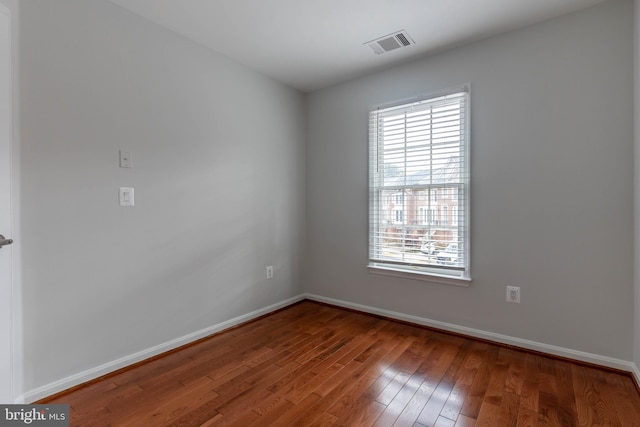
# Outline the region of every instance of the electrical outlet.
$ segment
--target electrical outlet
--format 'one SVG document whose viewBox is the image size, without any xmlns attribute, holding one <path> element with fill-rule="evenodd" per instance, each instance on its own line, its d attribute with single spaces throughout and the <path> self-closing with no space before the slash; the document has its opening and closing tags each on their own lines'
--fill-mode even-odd
<svg viewBox="0 0 640 427">
<path fill-rule="evenodd" d="M 511 286 L 507 286 L 506 289 L 507 294 L 506 295 L 506 300 L 507 302 L 516 303 L 520 303 L 520 287 Z"/>
<path fill-rule="evenodd" d="M 267 266 L 266 269 L 266 273 L 267 279 L 273 279 L 274 273 L 273 266 Z"/>
</svg>

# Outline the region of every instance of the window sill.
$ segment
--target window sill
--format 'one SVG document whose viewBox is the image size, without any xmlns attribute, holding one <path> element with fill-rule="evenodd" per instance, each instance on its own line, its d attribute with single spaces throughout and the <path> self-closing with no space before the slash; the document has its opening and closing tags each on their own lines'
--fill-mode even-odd
<svg viewBox="0 0 640 427">
<path fill-rule="evenodd" d="M 473 279 L 465 277 L 458 277 L 422 271 L 408 271 L 403 269 L 399 269 L 386 266 L 376 265 L 371 264 L 367 266 L 370 273 L 407 279 L 425 281 L 434 283 L 464 287 L 469 287 Z"/>
</svg>

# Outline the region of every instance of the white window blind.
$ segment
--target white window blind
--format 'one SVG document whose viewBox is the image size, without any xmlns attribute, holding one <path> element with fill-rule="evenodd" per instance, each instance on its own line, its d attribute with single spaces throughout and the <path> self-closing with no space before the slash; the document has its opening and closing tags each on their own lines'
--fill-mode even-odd
<svg viewBox="0 0 640 427">
<path fill-rule="evenodd" d="M 468 155 L 468 92 L 466 88 L 457 92 L 390 107 L 370 111 L 369 134 L 370 203 L 369 208 L 369 266 L 406 271 L 465 278 L 469 276 L 469 178 Z"/>
</svg>

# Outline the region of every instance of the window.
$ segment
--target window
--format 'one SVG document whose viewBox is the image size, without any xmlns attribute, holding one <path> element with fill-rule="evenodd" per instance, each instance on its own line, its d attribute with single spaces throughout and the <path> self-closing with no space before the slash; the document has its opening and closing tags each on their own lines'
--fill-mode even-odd
<svg viewBox="0 0 640 427">
<path fill-rule="evenodd" d="M 431 208 L 427 210 L 428 214 L 428 224 L 430 225 L 434 225 L 435 217 L 435 208 Z"/>
<path fill-rule="evenodd" d="M 429 211 L 425 208 L 420 206 L 419 211 L 420 224 L 428 224 L 428 217 L 427 212 Z"/>
<path fill-rule="evenodd" d="M 448 220 L 448 206 L 444 205 L 442 206 L 441 207 L 441 224 L 444 225 L 448 225 L 449 221 Z"/>
<path fill-rule="evenodd" d="M 369 139 L 370 200 L 369 205 L 369 267 L 376 272 L 414 273 L 434 277 L 469 280 L 469 233 L 468 100 L 468 91 L 465 89 L 408 103 L 375 109 L 370 112 Z M 383 202 L 393 196 L 396 205 L 392 207 Z M 404 215 L 406 209 L 410 214 Z"/>
</svg>

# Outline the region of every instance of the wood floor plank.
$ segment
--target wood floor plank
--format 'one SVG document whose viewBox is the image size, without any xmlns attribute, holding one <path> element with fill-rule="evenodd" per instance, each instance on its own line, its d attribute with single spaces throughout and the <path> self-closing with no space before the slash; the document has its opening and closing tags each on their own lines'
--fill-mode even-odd
<svg viewBox="0 0 640 427">
<path fill-rule="evenodd" d="M 417 423 L 429 426 L 433 425 L 440 416 L 442 410 L 447 401 L 454 385 L 446 381 L 441 381 L 436 388 L 420 414 L 416 421 Z"/>
<path fill-rule="evenodd" d="M 476 420 L 465 416 L 464 415 L 460 415 L 457 420 L 455 424 L 455 427 L 475 427 L 476 425 Z"/>
<path fill-rule="evenodd" d="M 373 400 L 362 401 L 363 404 L 354 406 L 353 410 L 349 412 L 335 422 L 334 425 L 342 427 L 363 426 L 371 426 L 383 411 L 385 406 Z"/>
<path fill-rule="evenodd" d="M 540 390 L 538 386 L 537 377 L 538 372 L 535 360 L 538 356 L 527 354 L 525 356 L 524 375 L 521 392 L 520 407 L 520 413 L 535 413 L 537 418 L 539 402 L 539 396 Z"/>
<path fill-rule="evenodd" d="M 432 396 L 436 388 L 441 380 L 451 381 L 445 378 L 445 374 L 454 375 L 449 370 L 451 366 L 456 366 L 459 359 L 454 358 L 454 347 L 447 347 L 451 344 L 446 344 L 436 339 L 424 343 L 426 347 L 430 349 L 423 363 L 416 372 L 424 378 L 422 383 L 395 423 L 400 426 L 408 425 L 417 420 Z M 450 393 L 443 409 L 452 397 Z M 440 412 L 443 413 L 444 409 Z"/>
<path fill-rule="evenodd" d="M 172 383 L 166 382 L 159 387 L 144 390 L 144 393 L 139 393 L 129 398 L 120 400 L 113 404 L 108 409 L 114 414 L 112 422 L 116 425 L 127 424 L 132 425 L 133 421 L 146 415 L 153 412 L 157 407 L 159 402 L 163 402 L 163 399 L 172 399 L 175 395 L 183 392 L 185 387 L 177 381 Z"/>
<path fill-rule="evenodd" d="M 222 414 L 218 414 L 201 424 L 199 424 L 199 427 L 209 427 L 214 425 L 223 417 Z M 186 427 L 190 424 L 180 423 L 182 422 L 176 422 L 178 423 L 173 423 L 169 425 L 172 427 Z"/>
<path fill-rule="evenodd" d="M 393 399 L 387 406 L 374 425 L 375 426 L 383 426 L 396 425 L 398 419 L 408 404 L 419 389 L 422 382 L 422 379 L 416 376 L 412 376 Z"/>
<path fill-rule="evenodd" d="M 304 301 L 255 321 L 234 328 L 131 368 L 104 377 L 85 386 L 37 402 L 70 404 L 71 426 L 204 426 L 367 426 L 468 427 L 609 426 L 640 427 L 640 394 L 628 375 L 453 335 L 308 301 Z"/>
<path fill-rule="evenodd" d="M 219 395 L 212 390 L 212 381 L 207 377 L 202 377 L 199 381 L 185 387 L 178 392 L 173 394 L 170 398 L 165 400 L 150 412 L 143 412 L 134 422 L 139 425 L 166 425 L 176 420 L 192 409 L 201 405 L 203 401 L 207 401 L 215 398 Z M 117 406 L 113 405 L 114 411 Z M 132 421 L 134 419 L 128 418 Z"/>
<path fill-rule="evenodd" d="M 358 406 L 358 401 L 364 396 L 366 396 L 366 392 L 370 386 L 374 381 L 372 377 L 363 374 L 349 389 L 353 390 L 348 393 L 343 393 L 335 403 L 327 408 L 325 412 L 331 414 L 338 419 L 345 416 L 348 413 L 352 411 L 354 407 Z M 373 400 L 366 397 L 365 398 L 369 403 Z"/>
<path fill-rule="evenodd" d="M 616 407 L 616 411 L 623 426 L 636 427 L 640 427 L 640 406 L 634 398 L 636 391 L 632 384 L 620 375 L 606 375 L 605 381 L 610 388 L 610 393 L 614 402 Z"/>
<path fill-rule="evenodd" d="M 403 339 L 398 338 L 394 335 L 390 335 L 391 339 L 388 343 L 378 348 L 377 353 L 383 355 L 376 362 L 367 374 L 377 379 L 381 376 L 389 377 L 389 381 L 394 378 L 397 374 L 396 370 L 390 368 L 395 361 L 403 354 L 406 349 L 410 347 L 413 342 L 413 338 Z"/>
<path fill-rule="evenodd" d="M 461 413 L 462 414 L 470 418 L 477 419 L 482 405 L 484 396 L 490 380 L 492 367 L 495 365 L 499 349 L 495 347 L 488 347 L 483 357 L 484 363 L 481 364 L 475 377 L 470 390 L 465 400 Z"/>
<path fill-rule="evenodd" d="M 283 357 L 278 361 L 278 365 L 282 366 L 289 363 L 294 361 L 303 355 L 315 348 L 319 345 L 324 341 L 326 336 L 332 335 L 328 328 L 321 330 L 314 334 L 306 336 L 305 338 L 301 340 L 297 343 L 296 347 L 289 350 L 289 354 Z"/>
<path fill-rule="evenodd" d="M 498 425 L 502 427 L 517 427 L 518 420 L 519 404 L 519 397 L 509 392 L 504 392 L 503 396 L 501 400 L 500 411 Z"/>
<path fill-rule="evenodd" d="M 441 415 L 452 420 L 457 420 L 459 417 L 465 400 L 471 389 L 472 384 L 478 369 L 478 365 L 477 360 L 478 356 L 473 349 L 470 349 L 462 366 L 457 377 L 456 383 L 445 404 L 441 412 Z"/>
<path fill-rule="evenodd" d="M 483 402 L 481 406 L 479 414 L 476 423 L 476 427 L 495 427 L 500 426 L 499 422 L 500 416 L 500 407 L 494 403 L 488 402 Z"/>
<path fill-rule="evenodd" d="M 326 427 L 335 425 L 337 420 L 336 417 L 330 414 L 325 412 L 312 423 L 307 427 Z"/>
<path fill-rule="evenodd" d="M 173 427 L 185 427 L 192 426 L 209 425 L 216 422 L 224 417 L 219 411 L 218 413 L 215 403 L 218 398 L 214 398 L 209 401 L 199 405 L 198 407 L 186 413 L 174 421 L 166 425 Z M 127 425 L 126 423 L 121 425 Z"/>
<path fill-rule="evenodd" d="M 363 390 L 367 390 L 376 378 L 369 373 L 378 365 L 379 357 L 371 357 L 364 362 L 360 362 L 353 360 L 339 373 L 343 375 L 343 380 L 338 384 L 327 384 L 331 391 L 327 393 L 323 390 L 323 399 L 318 402 L 313 409 L 315 413 L 311 412 L 307 414 L 302 418 L 296 421 L 298 425 L 306 425 L 314 421 L 321 413 L 326 412 L 332 407 L 334 402 L 340 401 L 343 396 L 361 393 Z M 382 348 L 375 354 L 382 353 Z"/>
<path fill-rule="evenodd" d="M 517 396 L 521 396 L 524 382 L 525 359 L 526 353 L 508 348 L 500 348 L 499 357 L 506 362 L 508 367 L 507 374 L 505 381 L 504 390 Z"/>
<path fill-rule="evenodd" d="M 73 425 L 78 425 L 92 427 L 103 427 L 108 425 L 112 425 L 113 416 L 114 414 L 106 408 L 97 408 L 90 413 L 92 414 L 82 414 L 72 413 L 70 414 Z"/>
<path fill-rule="evenodd" d="M 399 371 L 396 375 L 380 394 L 376 397 L 376 401 L 380 403 L 385 406 L 388 406 L 398 393 L 405 385 L 411 376 L 408 372 Z"/>
<path fill-rule="evenodd" d="M 371 425 L 384 410 L 386 406 L 376 401 L 376 398 L 384 388 L 392 379 L 388 376 L 382 375 L 376 378 L 371 374 L 372 368 L 370 367 L 364 374 L 362 379 L 353 391 L 345 395 L 326 411 L 333 414 L 338 418 L 335 425 Z M 383 348 L 379 348 L 378 351 L 381 355 L 387 351 Z M 374 353 L 371 358 L 376 358 L 378 353 Z"/>
<path fill-rule="evenodd" d="M 352 361 L 344 369 L 339 372 L 342 376 L 343 380 L 336 384 L 329 384 L 331 391 L 325 395 L 323 399 L 319 400 L 312 410 L 296 421 L 298 425 L 306 425 L 311 423 L 324 412 L 329 412 L 329 409 L 345 395 L 366 388 L 375 380 L 371 377 L 364 374 L 369 367 L 364 363 Z"/>
<path fill-rule="evenodd" d="M 445 417 L 439 417 L 434 425 L 434 427 L 455 427 L 455 421 L 452 420 Z"/>
<path fill-rule="evenodd" d="M 541 425 L 539 419 L 540 417 L 537 411 L 533 411 L 528 409 L 521 405 L 520 406 L 518 414 L 518 418 L 517 427 L 537 427 Z"/>
<path fill-rule="evenodd" d="M 108 390 L 101 393 L 97 391 L 94 393 L 100 393 L 101 398 L 98 402 L 95 398 L 96 394 L 85 396 L 77 401 L 75 401 L 72 408 L 78 413 L 90 413 L 93 411 L 102 407 L 117 407 L 124 400 L 130 399 L 132 397 L 136 394 L 144 391 L 138 384 L 127 384 L 127 385 Z"/>
<path fill-rule="evenodd" d="M 573 391 L 573 374 L 569 363 L 562 361 L 557 361 L 556 366 L 557 403 L 557 417 L 555 421 L 558 425 L 570 427 L 575 427 L 576 425 L 577 415 L 575 397 Z"/>
<path fill-rule="evenodd" d="M 483 398 L 483 402 L 488 402 L 494 404 L 492 405 L 500 406 L 502 402 L 508 370 L 508 364 L 498 358 L 494 363 L 492 368 L 486 390 Z"/>
<path fill-rule="evenodd" d="M 261 416 L 253 423 L 248 424 L 248 426 L 254 427 L 259 427 L 271 425 L 280 417 L 285 413 L 292 409 L 295 405 L 287 400 L 281 395 L 276 394 L 271 399 L 267 399 L 259 404 L 256 408 L 252 409 Z"/>
<path fill-rule="evenodd" d="M 614 402 L 609 400 L 603 389 L 599 379 L 595 372 L 590 372 L 587 368 L 577 365 L 573 365 L 572 370 L 575 377 L 574 388 L 579 426 L 622 426 L 616 413 Z"/>
<path fill-rule="evenodd" d="M 280 426 L 284 427 L 288 427 L 296 425 L 305 425 L 303 424 L 297 424 L 299 419 L 310 413 L 310 409 L 319 401 L 321 400 L 321 397 L 312 393 L 307 396 L 303 401 L 296 405 L 290 410 L 286 412 L 273 421 L 271 425 L 278 427 Z M 321 412 L 317 413 L 315 419 L 323 413 Z"/>
<path fill-rule="evenodd" d="M 402 412 L 398 417 L 394 425 L 398 427 L 414 424 L 422 412 L 426 404 L 429 400 L 435 389 L 435 384 L 430 382 L 427 380 L 423 380 L 415 393 L 407 404 Z"/>
</svg>

